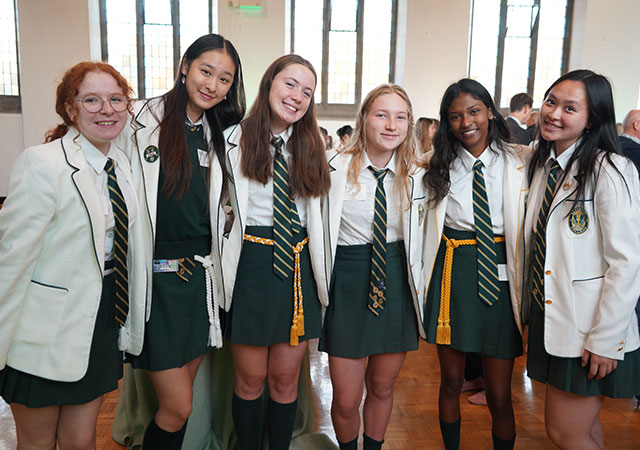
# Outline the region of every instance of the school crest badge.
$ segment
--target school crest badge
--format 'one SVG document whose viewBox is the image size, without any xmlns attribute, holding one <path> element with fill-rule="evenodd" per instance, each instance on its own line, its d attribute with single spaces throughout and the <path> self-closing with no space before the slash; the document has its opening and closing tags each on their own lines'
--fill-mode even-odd
<svg viewBox="0 0 640 450">
<path fill-rule="evenodd" d="M 588 229 L 589 223 L 589 217 L 583 206 L 577 205 L 572 208 L 569 214 L 568 219 L 568 225 L 571 231 L 575 234 L 582 234 Z"/>
<path fill-rule="evenodd" d="M 151 163 L 155 162 L 158 158 L 159 154 L 158 148 L 153 145 L 149 145 L 144 151 L 144 157 L 147 162 Z"/>
</svg>

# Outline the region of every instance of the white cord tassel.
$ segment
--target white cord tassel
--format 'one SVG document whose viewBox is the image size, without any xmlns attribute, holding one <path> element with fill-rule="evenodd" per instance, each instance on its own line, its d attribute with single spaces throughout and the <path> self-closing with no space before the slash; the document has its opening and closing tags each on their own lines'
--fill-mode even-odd
<svg viewBox="0 0 640 450">
<path fill-rule="evenodd" d="M 119 326 L 119 335 L 118 344 L 119 350 L 124 351 L 128 351 L 130 348 L 130 337 L 129 330 L 124 326 Z"/>
<path fill-rule="evenodd" d="M 213 267 L 213 262 L 210 255 L 203 257 L 198 255 L 194 255 L 195 261 L 201 263 L 205 269 L 206 287 L 206 300 L 208 317 L 210 326 L 209 333 L 208 345 L 215 348 L 222 348 L 223 341 L 220 323 L 219 310 L 219 306 L 217 296 L 217 281 Z"/>
</svg>

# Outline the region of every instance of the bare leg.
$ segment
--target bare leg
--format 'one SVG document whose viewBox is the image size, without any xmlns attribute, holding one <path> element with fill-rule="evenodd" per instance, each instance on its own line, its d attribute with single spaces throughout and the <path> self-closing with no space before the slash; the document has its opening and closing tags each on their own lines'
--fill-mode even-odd
<svg viewBox="0 0 640 450">
<path fill-rule="evenodd" d="M 56 440 L 57 428 L 60 412 L 60 406 L 53 406 L 41 408 L 29 408 L 23 405 L 12 403 L 11 408 L 16 425 L 18 446 L 17 450 L 55 450 L 56 446 Z"/>
<path fill-rule="evenodd" d="M 92 401 L 81 405 L 65 405 L 60 408 L 60 414 L 57 431 L 58 441 L 60 450 L 94 450 L 96 447 L 96 425 L 99 412 L 103 399 L 102 395 Z"/>
<path fill-rule="evenodd" d="M 358 437 L 360 425 L 359 407 L 362 400 L 366 366 L 366 358 L 353 359 L 329 356 L 330 371 L 333 389 L 333 396 L 331 410 L 331 417 L 338 441 L 345 443 L 350 442 Z"/>
</svg>

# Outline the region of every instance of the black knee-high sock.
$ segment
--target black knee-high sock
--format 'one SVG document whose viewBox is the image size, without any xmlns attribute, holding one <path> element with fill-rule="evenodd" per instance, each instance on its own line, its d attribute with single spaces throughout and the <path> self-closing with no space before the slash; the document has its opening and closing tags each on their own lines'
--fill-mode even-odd
<svg viewBox="0 0 640 450">
<path fill-rule="evenodd" d="M 187 423 L 186 421 L 181 429 L 175 432 L 169 432 L 159 427 L 156 423 L 154 416 L 148 425 L 145 431 L 143 439 L 143 450 L 180 450 L 186 430 Z"/>
<path fill-rule="evenodd" d="M 342 450 L 357 450 L 358 437 L 356 435 L 356 438 L 351 441 L 347 442 L 340 442 L 338 439 L 339 449 Z"/>
<path fill-rule="evenodd" d="M 294 402 L 286 404 L 278 403 L 269 398 L 267 411 L 269 450 L 288 450 L 290 446 L 293 431 L 295 423 L 297 408 L 297 398 Z"/>
<path fill-rule="evenodd" d="M 383 442 L 384 444 L 384 440 L 380 441 L 374 440 L 365 434 L 363 435 L 364 441 L 364 445 L 363 449 L 366 450 L 380 450 L 382 447 Z"/>
<path fill-rule="evenodd" d="M 494 450 L 513 450 L 515 443 L 516 435 L 515 432 L 511 439 L 505 440 L 498 438 L 492 430 L 493 446 Z"/>
<path fill-rule="evenodd" d="M 256 450 L 262 448 L 263 407 L 263 400 L 262 396 L 254 400 L 245 400 L 240 398 L 234 392 L 232 400 L 232 415 L 238 439 L 238 445 L 241 450 Z"/>
<path fill-rule="evenodd" d="M 456 422 L 445 422 L 440 417 L 440 427 L 443 440 L 444 444 L 446 450 L 459 450 L 460 444 L 460 427 L 461 421 L 460 417 Z"/>
</svg>

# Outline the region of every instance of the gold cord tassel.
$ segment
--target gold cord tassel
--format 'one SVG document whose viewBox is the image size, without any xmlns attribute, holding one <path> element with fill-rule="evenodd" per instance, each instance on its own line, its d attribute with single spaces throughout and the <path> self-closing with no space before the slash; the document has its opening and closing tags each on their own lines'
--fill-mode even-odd
<svg viewBox="0 0 640 450">
<path fill-rule="evenodd" d="M 299 336 L 296 318 L 294 316 L 292 327 L 291 325 L 290 334 L 290 345 L 292 346 L 296 346 L 299 344 L 299 340 L 298 336 Z"/>
</svg>

